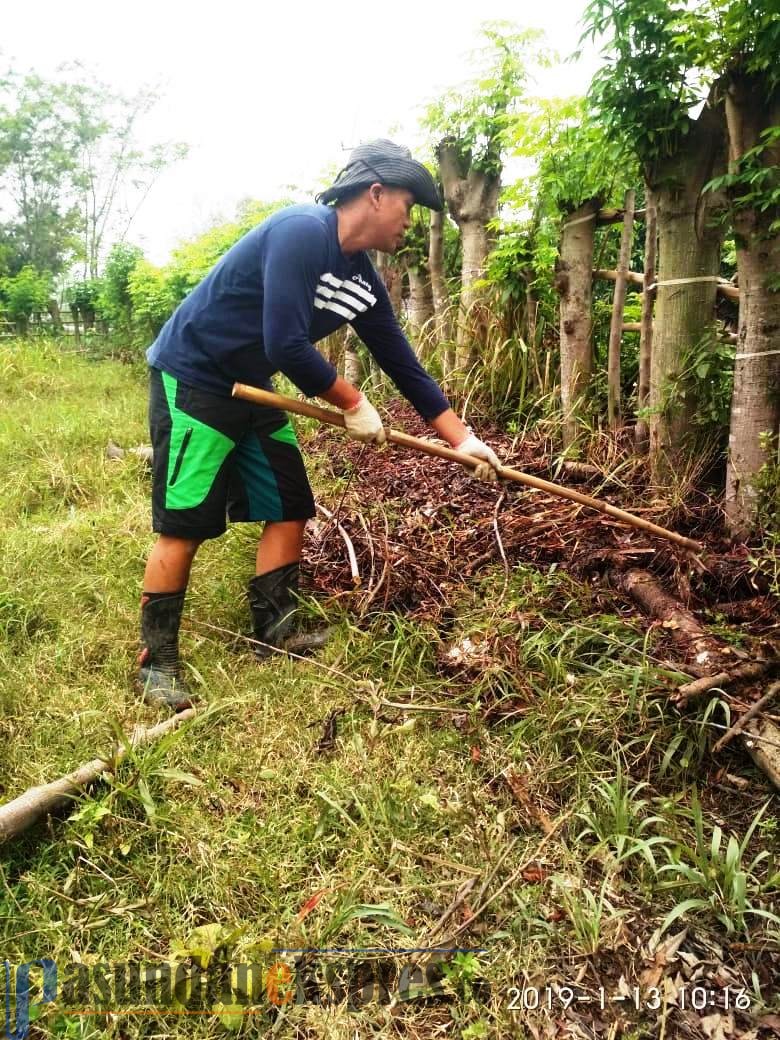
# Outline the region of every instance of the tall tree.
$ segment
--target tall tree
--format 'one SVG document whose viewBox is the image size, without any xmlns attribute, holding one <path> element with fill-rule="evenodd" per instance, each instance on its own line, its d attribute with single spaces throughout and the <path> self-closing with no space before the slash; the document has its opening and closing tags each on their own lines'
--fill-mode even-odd
<svg viewBox="0 0 780 1040">
<path fill-rule="evenodd" d="M 155 91 L 144 88 L 132 95 L 120 94 L 87 73 L 82 67 L 77 65 L 70 70 L 79 78 L 69 87 L 68 102 L 73 114 L 78 148 L 78 164 L 74 181 L 79 206 L 84 278 L 96 278 L 106 251 L 107 240 L 118 241 L 125 238 L 135 217 L 160 174 L 170 165 L 186 156 L 188 147 L 181 143 L 165 142 L 144 149 L 138 141 L 138 125 L 160 100 Z"/>
<path fill-rule="evenodd" d="M 10 71 L 0 82 L 0 182 L 13 208 L 5 227 L 6 238 L 11 248 L 7 263 L 14 272 L 28 265 L 40 271 L 60 273 L 75 248 L 79 216 L 73 194 L 73 185 L 77 167 L 78 144 L 74 117 L 68 103 L 68 89 L 62 84 L 48 82 L 33 73 L 24 77 Z"/>
<path fill-rule="evenodd" d="M 588 418 L 587 395 L 594 366 L 591 307 L 593 262 L 597 214 L 602 205 L 620 199 L 636 179 L 636 166 L 620 142 L 609 140 L 598 123 L 589 117 L 582 98 L 535 99 L 513 126 L 511 136 L 515 156 L 535 162 L 535 174 L 505 193 L 508 201 L 518 207 L 535 208 L 534 231 L 539 249 L 546 240 L 557 245 L 554 286 L 560 297 L 559 324 L 561 401 L 564 423 L 564 446 L 573 446 Z"/>
<path fill-rule="evenodd" d="M 57 80 L 9 71 L 0 81 L 0 185 L 11 205 L 2 234 L 7 265 L 14 271 L 29 263 L 39 270 L 58 274 L 79 258 L 83 263 L 83 277 L 95 279 L 109 239 L 121 241 L 159 173 L 171 162 L 184 155 L 183 145 L 161 144 L 143 150 L 135 137 L 139 122 L 157 101 L 157 95 L 145 90 L 130 98 L 110 90 L 79 66 L 61 69 Z"/>
<path fill-rule="evenodd" d="M 408 319 L 413 343 L 418 356 L 421 351 L 421 337 L 435 313 L 432 280 L 429 265 L 431 229 L 429 211 L 414 206 L 411 226 L 407 232 L 402 250 L 399 256 L 405 267 L 409 287 L 408 310 Z"/>
<path fill-rule="evenodd" d="M 780 429 L 780 66 L 780 16 L 762 0 L 713 0 L 713 61 L 719 73 L 718 90 L 724 100 L 728 128 L 730 169 L 718 185 L 728 192 L 735 237 L 740 295 L 739 328 L 731 411 L 726 494 L 726 512 L 731 532 L 739 537 L 749 534 L 756 526 L 761 476 L 765 473 L 777 497 Z"/>
<path fill-rule="evenodd" d="M 700 9 L 668 0 L 593 0 L 585 13 L 590 33 L 606 35 L 605 62 L 594 78 L 590 96 L 610 135 L 630 143 L 643 168 L 648 189 L 653 192 L 657 203 L 659 243 L 656 320 L 652 354 L 649 403 L 651 464 L 657 477 L 667 477 L 690 435 L 699 389 L 694 383 L 681 387 L 681 375 L 688 359 L 713 323 L 722 234 L 718 218 L 721 202 L 713 193 L 701 194 L 704 187 L 725 163 L 725 136 L 722 115 L 713 104 L 699 67 L 701 55 Z M 698 118 L 689 113 L 697 105 L 701 108 Z"/>
<path fill-rule="evenodd" d="M 436 141 L 436 155 L 448 210 L 462 233 L 461 287 L 456 339 L 458 368 L 464 375 L 477 359 L 479 284 L 494 237 L 491 225 L 497 216 L 506 128 L 524 93 L 530 65 L 544 63 L 547 59 L 540 47 L 541 34 L 534 30 L 518 31 L 503 23 L 492 23 L 482 28 L 486 44 L 481 53 L 482 73 L 464 88 L 450 92 L 429 108 L 424 122 Z"/>
</svg>

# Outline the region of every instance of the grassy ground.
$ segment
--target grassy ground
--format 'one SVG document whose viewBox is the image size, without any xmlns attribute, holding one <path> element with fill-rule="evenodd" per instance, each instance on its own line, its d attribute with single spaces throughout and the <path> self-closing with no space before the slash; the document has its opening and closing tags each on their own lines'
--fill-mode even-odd
<svg viewBox="0 0 780 1040">
<path fill-rule="evenodd" d="M 242 526 L 203 548 L 196 562 L 182 640 L 191 676 L 208 707 L 163 743 L 130 756 L 113 781 L 96 787 L 67 813 L 3 848 L 0 860 L 0 925 L 5 959 L 14 964 L 50 956 L 63 978 L 76 964 L 190 962 L 198 953 L 212 980 L 223 963 L 294 963 L 272 948 L 414 948 L 440 944 L 480 950 L 448 957 L 443 995 L 412 989 L 405 1001 L 348 1007 L 333 980 L 359 961 L 403 966 L 412 955 L 330 953 L 310 956 L 310 972 L 329 1002 L 270 1003 L 262 976 L 248 1015 L 213 998 L 207 1015 L 75 1016 L 61 1003 L 45 1010 L 30 1036 L 218 1036 L 240 1028 L 247 1036 L 352 1037 L 705 1036 L 702 1016 L 719 1014 L 735 1035 L 775 1007 L 778 922 L 766 919 L 778 891 L 778 818 L 763 779 L 735 752 L 728 769 L 750 779 L 746 790 L 711 782 L 709 716 L 679 717 L 664 704 L 663 683 L 645 635 L 618 617 L 600 613 L 588 589 L 561 572 L 514 571 L 505 589 L 502 569 L 454 592 L 455 636 L 477 642 L 486 629 L 517 639 L 519 667 L 489 659 L 449 677 L 439 668 L 444 636 L 391 613 L 355 620 L 344 605 L 324 605 L 337 627 L 335 641 L 316 662 L 255 664 L 243 643 L 224 633 L 247 629 L 242 592 L 252 564 L 255 530 Z M 140 579 L 149 547 L 148 473 L 133 455 L 118 463 L 104 457 L 108 439 L 127 446 L 146 441 L 143 369 L 16 343 L 0 351 L 0 794 L 4 801 L 111 748 L 119 730 L 162 719 L 132 693 Z M 708 993 L 743 990 L 751 1012 L 680 1009 L 696 980 Z M 672 913 L 663 940 L 688 927 L 682 961 L 650 941 Z M 498 725 L 488 708 L 505 701 L 512 713 Z M 430 711 L 402 711 L 384 702 L 436 706 Z M 452 915 L 437 932 L 435 922 L 453 905 Z M 93 990 L 80 1009 L 99 1007 Z M 322 740 L 335 717 L 335 742 Z"/>
</svg>

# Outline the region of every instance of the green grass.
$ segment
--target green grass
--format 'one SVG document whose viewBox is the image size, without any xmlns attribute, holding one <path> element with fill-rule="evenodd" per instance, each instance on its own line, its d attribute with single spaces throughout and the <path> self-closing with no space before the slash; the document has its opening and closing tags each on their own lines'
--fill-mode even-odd
<svg viewBox="0 0 780 1040">
<path fill-rule="evenodd" d="M 777 816 L 749 763 L 734 756 L 728 768 L 752 776 L 750 793 L 718 791 L 708 785 L 709 713 L 682 720 L 667 708 L 652 643 L 640 627 L 601 611 L 593 591 L 558 571 L 514 570 L 504 592 L 503 570 L 453 592 L 454 631 L 447 635 L 402 616 L 378 613 L 358 621 L 344 606 L 324 604 L 338 635 L 316 664 L 276 660 L 259 667 L 240 641 L 208 627 L 245 631 L 244 585 L 252 567 L 255 530 L 244 525 L 202 548 L 196 561 L 182 635 L 183 653 L 207 709 L 163 742 L 130 755 L 112 781 L 96 786 L 67 813 L 42 825 L 0 851 L 0 925 L 4 957 L 13 963 L 51 956 L 63 972 L 75 962 L 162 961 L 210 948 L 241 962 L 268 956 L 268 946 L 421 946 L 464 882 L 477 879 L 453 926 L 510 882 L 456 941 L 488 951 L 455 959 L 451 972 L 452 1000 L 411 1000 L 402 1009 L 293 1006 L 274 1019 L 259 994 L 263 1017 L 94 1020 L 46 1012 L 30 1036 L 219 1036 L 239 1024 L 247 1034 L 333 1038 L 525 1035 L 524 1015 L 507 1011 L 509 988 L 525 978 L 540 986 L 599 978 L 610 992 L 623 972 L 631 983 L 643 966 L 632 953 L 687 900 L 696 900 L 694 930 L 722 942 L 734 936 L 760 947 L 777 939 L 777 924 L 750 909 L 770 911 L 779 883 L 776 859 L 759 851 L 776 848 Z M 147 472 L 134 456 L 115 463 L 104 458 L 108 438 L 126 446 L 146 441 L 143 369 L 61 353 L 53 347 L 14 344 L 0 352 L 0 790 L 3 801 L 111 749 L 119 730 L 160 719 L 132 692 L 140 584 L 150 535 Z M 479 666 L 441 670 L 448 647 L 468 638 L 480 650 Z M 342 709 L 335 749 L 317 753 L 325 720 Z M 772 988 L 748 975 L 756 1007 L 772 1001 Z M 639 1015 L 628 1035 L 651 1036 L 657 1018 Z M 435 712 L 402 711 L 383 702 L 438 706 Z M 515 798 L 505 777 L 511 772 L 526 794 Z M 318 892 L 317 905 L 299 921 L 305 902 Z M 539 819 L 551 820 L 555 832 L 546 837 Z"/>
</svg>

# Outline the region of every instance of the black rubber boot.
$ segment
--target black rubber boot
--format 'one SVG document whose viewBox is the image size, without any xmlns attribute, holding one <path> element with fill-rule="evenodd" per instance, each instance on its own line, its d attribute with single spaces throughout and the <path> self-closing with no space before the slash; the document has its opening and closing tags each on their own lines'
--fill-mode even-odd
<svg viewBox="0 0 780 1040">
<path fill-rule="evenodd" d="M 255 577 L 248 583 L 248 596 L 252 617 L 253 632 L 255 640 L 281 648 L 285 639 L 292 632 L 297 602 L 299 575 L 299 564 L 294 562 Z M 258 659 L 264 659 L 272 655 L 273 651 L 267 647 L 254 644 L 253 651 Z"/>
<path fill-rule="evenodd" d="M 254 639 L 292 653 L 303 654 L 319 648 L 327 642 L 331 629 L 324 628 L 308 632 L 296 632 L 299 579 L 299 564 L 295 562 L 253 578 L 248 584 L 248 597 L 252 615 Z M 258 659 L 264 660 L 273 654 L 272 649 L 254 643 L 253 650 Z"/>
<path fill-rule="evenodd" d="M 163 705 L 177 711 L 192 705 L 192 695 L 179 672 L 178 635 L 185 595 L 183 591 L 178 593 L 164 594 L 143 594 L 142 601 L 141 632 L 142 649 L 139 658 L 138 683 L 148 704 Z"/>
</svg>

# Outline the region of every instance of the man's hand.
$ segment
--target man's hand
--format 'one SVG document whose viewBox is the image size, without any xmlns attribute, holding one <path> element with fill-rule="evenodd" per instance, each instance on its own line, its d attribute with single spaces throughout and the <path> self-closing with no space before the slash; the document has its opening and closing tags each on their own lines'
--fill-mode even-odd
<svg viewBox="0 0 780 1040">
<path fill-rule="evenodd" d="M 360 399 L 356 405 L 343 411 L 346 430 L 349 436 L 364 442 L 373 442 L 379 445 L 384 444 L 386 440 L 386 434 L 379 413 L 362 393 Z"/>
<path fill-rule="evenodd" d="M 486 444 L 470 432 L 464 441 L 454 446 L 457 451 L 485 460 L 476 467 L 473 472 L 477 478 L 484 480 L 497 480 L 497 471 L 501 465 L 500 461 L 494 451 Z"/>
</svg>

